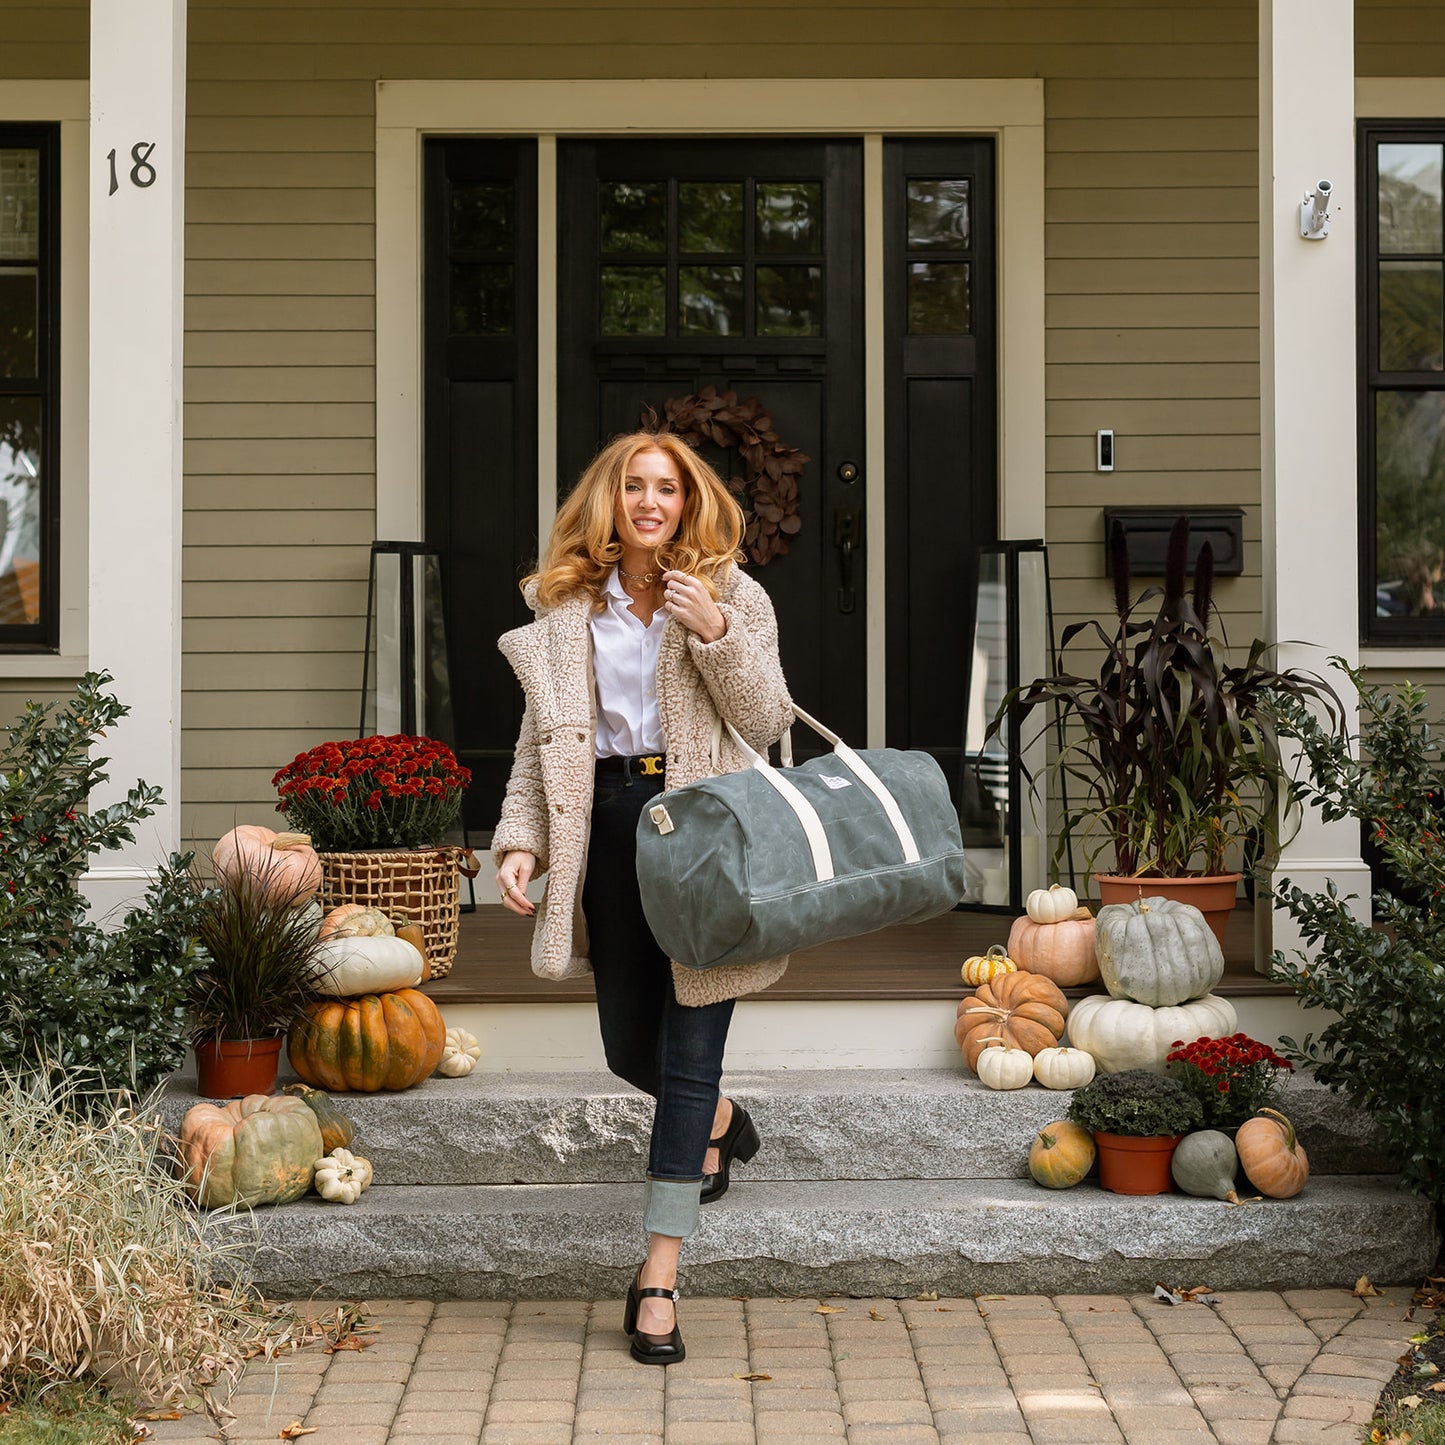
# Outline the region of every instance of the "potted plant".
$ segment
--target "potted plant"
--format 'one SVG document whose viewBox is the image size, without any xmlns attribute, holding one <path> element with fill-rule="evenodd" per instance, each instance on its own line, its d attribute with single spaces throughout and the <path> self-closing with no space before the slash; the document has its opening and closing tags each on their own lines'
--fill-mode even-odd
<svg viewBox="0 0 1445 1445">
<path fill-rule="evenodd" d="M 1292 1071 L 1292 1064 L 1267 1045 L 1241 1032 L 1224 1038 L 1201 1037 L 1186 1045 L 1178 1040 L 1166 1059 L 1168 1075 L 1179 1080 L 1201 1103 L 1204 1128 L 1230 1133 L 1260 1110 L 1272 1105 L 1284 1080 Z"/>
<path fill-rule="evenodd" d="M 1201 1126 L 1203 1111 L 1197 1098 L 1178 1080 L 1143 1069 L 1099 1076 L 1073 1094 L 1067 1117 L 1093 1132 L 1098 1151 L 1101 1186 L 1114 1192 L 1143 1195 L 1168 1192 L 1172 1186 L 1170 1166 L 1175 1147 L 1186 1132 Z"/>
<path fill-rule="evenodd" d="M 1209 626 L 1219 615 L 1213 599 L 1213 552 L 1207 541 L 1199 552 L 1191 591 L 1186 592 L 1188 519 L 1181 516 L 1170 534 L 1163 588 L 1153 586 L 1131 599 L 1129 564 L 1123 529 L 1116 523 L 1109 541 L 1116 618 L 1111 630 L 1094 620 L 1072 624 L 1062 633 L 1059 672 L 1011 691 L 989 729 L 997 733 L 1007 721 L 1017 737 L 1031 713 L 1054 707 L 1074 732 L 1052 763 L 1067 789 L 1054 858 L 1062 861 L 1075 837 L 1082 841 L 1088 869 L 1112 852 L 1111 871 L 1095 873 L 1102 902 L 1128 902 L 1147 891 L 1191 903 L 1203 911 L 1221 942 L 1243 868 L 1267 865 L 1278 850 L 1280 813 L 1293 796 L 1275 730 L 1281 702 L 1322 705 L 1335 732 L 1342 728 L 1343 706 L 1330 684 L 1312 672 L 1268 666 L 1268 645 L 1256 639 L 1242 664 L 1227 665 Z M 1063 670 L 1063 658 L 1073 644 L 1103 647 L 1097 666 L 1078 674 Z"/>
<path fill-rule="evenodd" d="M 199 1094 L 213 1099 L 268 1092 L 274 1087 L 281 1047 L 288 1029 L 302 1017 L 315 996 L 318 910 L 308 905 L 314 886 L 280 884 L 276 865 L 268 862 L 229 872 L 219 887 L 197 885 L 201 906 L 196 938 L 207 959 L 192 981 L 190 1001 L 191 1039 L 196 1055 Z"/>
<path fill-rule="evenodd" d="M 298 831 L 309 835 L 321 859 L 323 907 L 352 903 L 376 907 L 395 920 L 401 915 L 421 925 L 433 978 L 449 972 L 456 947 L 459 910 L 459 871 L 475 877 L 476 865 L 469 851 L 445 845 L 447 834 L 456 825 L 471 776 L 447 746 L 433 739 L 399 734 L 325 742 L 302 753 L 272 777 L 279 796 L 277 808 Z"/>
</svg>

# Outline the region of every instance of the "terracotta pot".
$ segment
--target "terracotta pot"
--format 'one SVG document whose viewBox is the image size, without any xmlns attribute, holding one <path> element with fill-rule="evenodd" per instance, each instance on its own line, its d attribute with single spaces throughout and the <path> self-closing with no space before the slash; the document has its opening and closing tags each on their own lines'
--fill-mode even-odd
<svg viewBox="0 0 1445 1445">
<path fill-rule="evenodd" d="M 1096 1143 L 1100 1186 L 1113 1192 L 1134 1195 L 1152 1195 L 1171 1192 L 1173 1185 L 1171 1170 L 1172 1154 L 1183 1136 L 1138 1137 L 1117 1135 L 1096 1130 L 1093 1135 Z"/>
<path fill-rule="evenodd" d="M 1094 874 L 1102 904 L 1128 903 L 1144 897 L 1162 896 L 1173 901 L 1188 903 L 1201 911 L 1223 949 L 1229 916 L 1235 906 L 1241 873 L 1200 877 L 1156 878 Z"/>
<path fill-rule="evenodd" d="M 214 1099 L 238 1097 L 253 1093 L 268 1094 L 274 1089 L 283 1037 L 277 1036 L 265 1039 L 206 1041 L 195 1045 L 199 1095 Z"/>
</svg>

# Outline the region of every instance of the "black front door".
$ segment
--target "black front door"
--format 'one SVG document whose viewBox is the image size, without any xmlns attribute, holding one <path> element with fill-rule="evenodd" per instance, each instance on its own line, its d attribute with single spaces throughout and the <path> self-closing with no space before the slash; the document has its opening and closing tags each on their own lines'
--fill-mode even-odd
<svg viewBox="0 0 1445 1445">
<path fill-rule="evenodd" d="M 801 480 L 801 525 L 787 553 L 749 570 L 768 591 L 778 613 L 783 664 L 796 700 L 851 739 L 863 740 L 866 714 L 865 590 L 861 555 L 864 490 L 863 328 L 861 258 L 861 146 L 858 141 L 707 141 L 576 141 L 559 145 L 559 479 L 564 494 L 605 439 L 636 428 L 647 407 L 662 415 L 667 401 L 711 387 L 759 399 L 782 440 L 810 457 Z"/>
</svg>

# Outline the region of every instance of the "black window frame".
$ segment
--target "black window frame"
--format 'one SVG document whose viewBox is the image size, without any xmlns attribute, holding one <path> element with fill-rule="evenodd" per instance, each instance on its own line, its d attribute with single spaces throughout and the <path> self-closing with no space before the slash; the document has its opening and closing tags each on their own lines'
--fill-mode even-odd
<svg viewBox="0 0 1445 1445">
<path fill-rule="evenodd" d="M 1385 372 L 1379 368 L 1379 197 L 1378 152 L 1380 144 L 1445 144 L 1445 119 L 1361 119 L 1356 125 L 1358 211 L 1361 221 L 1357 250 L 1357 322 L 1360 639 L 1363 644 L 1388 647 L 1445 647 L 1445 599 L 1436 615 L 1421 617 L 1377 617 L 1377 591 L 1380 581 L 1377 568 L 1376 445 L 1376 394 L 1383 391 L 1445 391 L 1445 372 Z"/>
</svg>

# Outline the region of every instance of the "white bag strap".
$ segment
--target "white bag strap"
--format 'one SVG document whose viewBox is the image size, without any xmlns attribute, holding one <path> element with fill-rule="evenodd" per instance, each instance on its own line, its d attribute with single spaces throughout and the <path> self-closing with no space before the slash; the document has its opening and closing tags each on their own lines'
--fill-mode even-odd
<svg viewBox="0 0 1445 1445">
<path fill-rule="evenodd" d="M 731 723 L 726 723 L 727 730 L 734 743 L 753 769 L 759 772 L 792 809 L 802 827 L 811 852 L 816 881 L 830 881 L 835 875 L 831 851 L 823 824 L 817 812 L 798 788 L 749 744 Z"/>
</svg>

